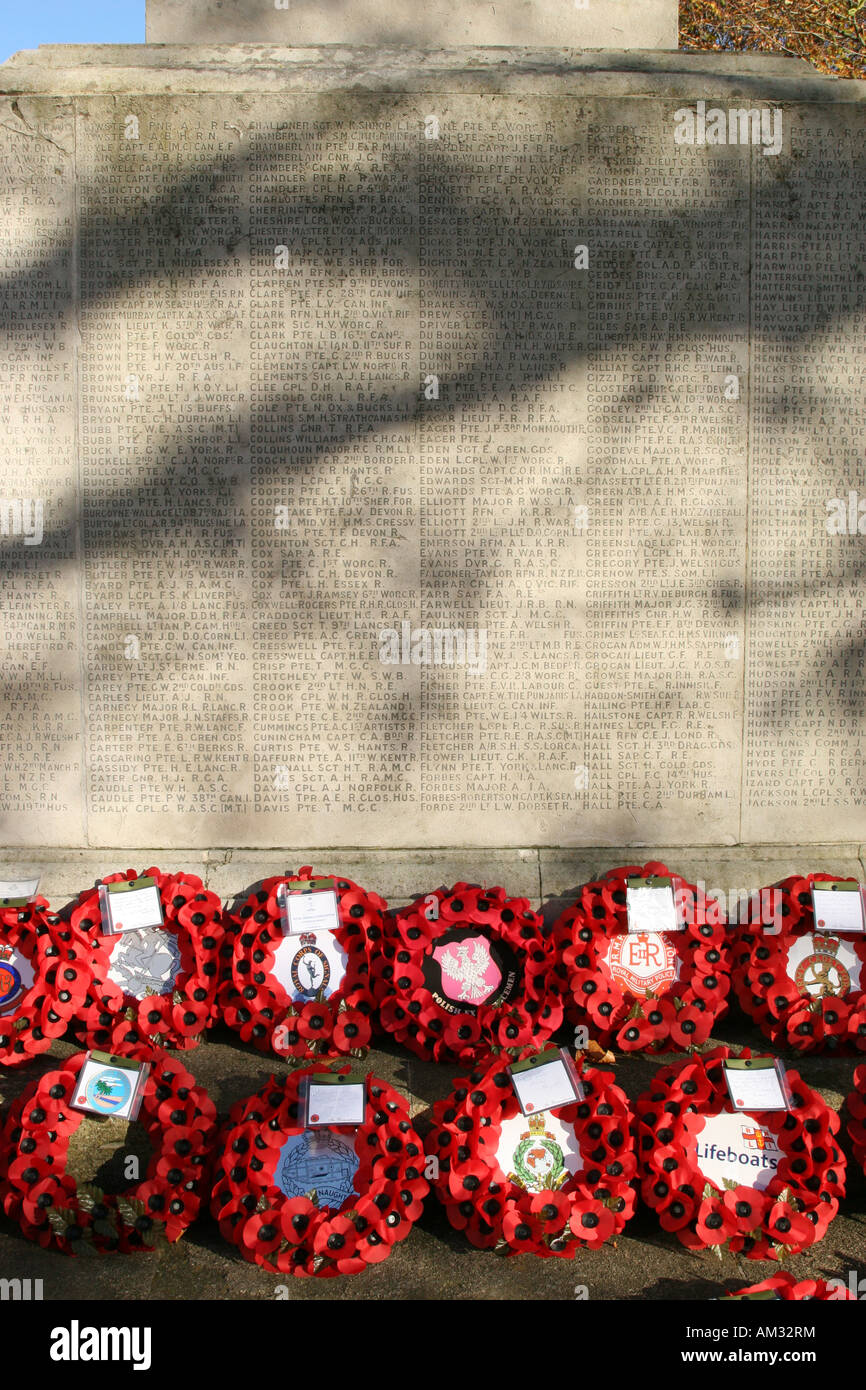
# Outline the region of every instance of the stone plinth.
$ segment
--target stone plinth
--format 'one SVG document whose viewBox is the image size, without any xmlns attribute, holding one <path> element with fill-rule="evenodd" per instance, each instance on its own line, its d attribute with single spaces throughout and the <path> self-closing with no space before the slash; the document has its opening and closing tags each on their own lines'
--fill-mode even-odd
<svg viewBox="0 0 866 1390">
<path fill-rule="evenodd" d="M 501 45 L 530 44 L 596 49 L 676 49 L 678 41 L 678 0 L 642 0 L 636 5 L 626 0 L 563 0 L 550 6 L 537 0 L 431 0 L 422 6 L 398 5 L 385 0 L 206 0 L 146 0 L 146 41 L 159 44 L 232 43 L 312 44 Z"/>
</svg>

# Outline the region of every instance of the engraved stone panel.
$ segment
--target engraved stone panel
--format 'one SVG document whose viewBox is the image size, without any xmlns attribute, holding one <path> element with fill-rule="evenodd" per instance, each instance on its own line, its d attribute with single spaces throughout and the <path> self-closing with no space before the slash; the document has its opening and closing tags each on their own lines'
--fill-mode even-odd
<svg viewBox="0 0 866 1390">
<path fill-rule="evenodd" d="M 787 111 L 789 138 L 777 160 L 754 155 L 753 294 L 749 620 L 743 837 L 782 839 L 800 836 L 829 841 L 861 836 L 866 817 L 866 730 L 864 692 L 866 637 L 863 582 L 866 571 L 866 456 L 863 438 L 863 386 L 866 363 L 866 167 L 863 110 L 841 109 Z"/>
<path fill-rule="evenodd" d="M 862 554 L 866 539 L 866 485 L 857 401 L 864 356 L 864 103 L 859 84 L 819 84 L 809 103 L 792 103 L 793 79 L 753 83 L 757 123 L 727 113 L 743 98 L 665 67 L 662 90 L 635 91 L 635 73 L 568 71 L 558 90 L 530 66 L 513 80 L 480 57 L 477 92 L 452 89 L 445 70 L 386 79 L 390 90 L 340 89 L 320 50 L 302 91 L 247 91 L 256 62 L 233 49 L 221 93 L 198 91 L 194 67 L 171 96 L 136 90 L 3 99 L 2 361 L 6 421 L 0 620 L 5 650 L 3 844 L 439 846 L 683 844 L 864 839 Z M 44 538 L 26 534 L 36 492 L 44 501 Z M 779 152 L 764 153 L 762 111 L 770 135 L 781 117 Z M 684 111 L 704 138 L 685 142 Z"/>
<path fill-rule="evenodd" d="M 72 102 L 22 96 L 0 100 L 0 414 L 4 423 L 0 476 L 0 647 L 3 675 L 0 835 L 4 844 L 78 843 L 85 837 L 81 714 L 76 419 L 74 268 L 75 208 Z"/>
</svg>

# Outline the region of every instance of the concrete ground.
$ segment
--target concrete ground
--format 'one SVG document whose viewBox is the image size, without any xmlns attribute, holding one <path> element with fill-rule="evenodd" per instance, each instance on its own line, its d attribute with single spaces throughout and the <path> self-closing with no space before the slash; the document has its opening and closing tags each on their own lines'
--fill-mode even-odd
<svg viewBox="0 0 866 1390">
<path fill-rule="evenodd" d="M 723 891 L 760 889 L 794 872 L 822 871 L 866 878 L 862 845 L 691 849 L 468 850 L 369 852 L 210 850 L 180 854 L 163 851 L 53 851 L 28 858 L 22 851 L 0 851 L 0 878 L 42 873 L 41 891 L 58 910 L 105 871 L 153 866 L 193 870 L 227 902 L 263 878 L 311 863 L 316 871 L 344 873 L 398 906 L 439 885 L 460 881 L 499 884 L 555 917 L 583 882 L 617 865 L 660 860 L 689 879 Z M 730 1255 L 690 1254 L 642 1207 L 617 1244 L 564 1261 L 523 1256 L 506 1259 L 473 1249 L 448 1223 L 432 1194 L 420 1221 L 386 1261 L 356 1277 L 330 1280 L 294 1279 L 287 1284 L 290 1300 L 542 1299 L 637 1300 L 710 1299 L 768 1276 L 777 1266 Z M 43 1280 L 44 1299 L 271 1300 L 282 1296 L 280 1278 L 244 1261 L 224 1240 L 209 1215 L 194 1225 L 180 1243 L 160 1255 L 81 1261 L 43 1250 L 23 1238 L 14 1224 L 0 1215 L 0 1276 Z M 793 1275 L 866 1279 L 866 1181 L 843 1137 L 849 1160 L 847 1198 L 824 1240 L 785 1266 Z M 281 1067 L 219 1025 L 206 1045 L 185 1056 L 183 1061 L 212 1095 L 221 1115 Z M 419 1130 L 426 1133 L 430 1108 L 463 1069 L 421 1062 L 389 1043 L 371 1052 L 367 1065 L 409 1096 Z M 834 1108 L 840 1109 L 851 1087 L 853 1058 L 789 1059 Z M 666 1060 L 616 1055 L 615 1078 L 633 1100 L 649 1086 L 654 1070 Z M 3 1100 L 9 1101 L 57 1058 L 77 1049 L 65 1040 L 26 1068 L 6 1069 L 0 1079 Z M 767 1042 L 735 1011 L 711 1041 L 765 1048 Z M 103 1149 L 98 1157 L 82 1148 L 75 1157 L 78 1180 L 104 1176 L 112 1155 Z"/>
</svg>

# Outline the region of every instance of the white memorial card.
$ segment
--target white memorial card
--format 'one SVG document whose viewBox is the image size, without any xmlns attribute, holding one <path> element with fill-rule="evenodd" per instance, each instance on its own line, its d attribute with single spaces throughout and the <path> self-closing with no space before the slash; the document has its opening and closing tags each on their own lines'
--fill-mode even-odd
<svg viewBox="0 0 866 1390">
<path fill-rule="evenodd" d="M 827 932 L 832 934 L 847 933 L 863 933 L 866 929 L 866 912 L 864 908 L 864 891 L 859 884 L 847 883 L 813 883 L 812 888 L 812 898 L 816 931 Z"/>
<path fill-rule="evenodd" d="M 281 896 L 281 901 L 284 935 L 322 931 L 336 931 L 340 926 L 338 899 L 333 879 L 327 880 L 315 880 L 311 882 L 331 885 L 323 888 L 309 889 L 297 888 L 293 885 L 284 885 Z"/>
<path fill-rule="evenodd" d="M 40 880 L 38 877 L 33 879 L 0 880 L 0 904 L 5 903 L 9 905 L 25 905 L 36 897 Z"/>
<path fill-rule="evenodd" d="M 513 1087 L 523 1114 L 527 1116 L 562 1107 L 583 1100 L 583 1090 L 578 1079 L 559 1049 L 549 1049 L 534 1057 L 512 1065 L 509 1069 Z"/>
<path fill-rule="evenodd" d="M 306 1112 L 306 1126 L 315 1127 L 332 1125 L 359 1126 L 364 1123 L 366 1103 L 366 1079 L 345 1075 L 326 1074 L 312 1075 L 308 1080 Z"/>
<path fill-rule="evenodd" d="M 759 1112 L 788 1110 L 789 1106 L 775 1060 L 771 1058 L 756 1058 L 752 1059 L 729 1059 L 724 1066 L 724 1075 L 731 1102 L 737 1111 L 752 1111 Z"/>
<path fill-rule="evenodd" d="M 162 906 L 158 887 L 152 878 L 145 877 L 134 880 L 128 880 L 100 886 L 100 904 L 103 916 L 103 935 L 116 935 L 129 930 L 139 930 L 162 926 L 164 921 Z"/>
<path fill-rule="evenodd" d="M 684 929 L 684 923 L 677 911 L 671 880 L 663 878 L 635 879 L 627 880 L 626 896 L 627 900 L 627 928 L 629 933 L 636 932 L 655 933 L 678 932 Z"/>
</svg>

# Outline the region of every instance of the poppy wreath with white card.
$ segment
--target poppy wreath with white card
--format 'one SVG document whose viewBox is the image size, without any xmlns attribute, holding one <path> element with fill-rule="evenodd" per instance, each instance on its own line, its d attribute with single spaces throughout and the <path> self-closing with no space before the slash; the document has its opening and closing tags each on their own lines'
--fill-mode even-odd
<svg viewBox="0 0 866 1390">
<path fill-rule="evenodd" d="M 466 1077 L 458 1078 L 448 1099 L 435 1103 L 426 1151 L 438 1160 L 439 1172 L 433 1186 L 453 1228 L 463 1231 L 472 1245 L 510 1255 L 525 1252 L 571 1259 L 581 1248 L 596 1248 L 620 1234 L 635 1211 L 636 1194 L 631 1184 L 637 1171 L 629 1103 L 609 1072 L 576 1065 L 585 1099 L 524 1117 L 503 1058 L 493 1058 Z"/>
<path fill-rule="evenodd" d="M 195 1048 L 214 1019 L 220 970 L 219 953 L 223 934 L 222 909 L 219 897 L 205 889 L 199 876 L 187 873 L 164 873 L 153 866 L 139 875 L 133 870 L 106 875 L 99 883 L 105 885 L 144 878 L 154 879 L 162 908 L 163 924 L 143 930 L 133 929 L 107 935 L 100 900 L 99 885 L 81 893 L 71 916 L 72 925 L 85 933 L 100 950 L 104 966 L 97 972 L 82 1015 L 83 1027 L 78 1040 L 101 1049 L 121 1016 L 151 1045 L 184 1050 Z M 109 896 L 115 917 L 122 912 L 125 894 L 117 892 Z"/>
<path fill-rule="evenodd" d="M 722 1064 L 736 1055 L 725 1046 L 659 1069 L 651 1088 L 635 1105 L 637 1146 L 643 1200 L 658 1213 L 662 1228 L 672 1232 L 690 1250 L 724 1246 L 751 1259 L 780 1259 L 802 1251 L 823 1237 L 845 1194 L 846 1159 L 838 1144 L 839 1116 L 791 1070 L 785 1073 L 791 1104 L 790 1111 L 736 1112 L 730 1099 Z M 752 1054 L 745 1047 L 738 1056 L 748 1059 Z"/>
<path fill-rule="evenodd" d="M 847 1130 L 852 1142 L 855 1159 L 866 1172 L 866 1064 L 855 1068 L 853 1080 L 854 1088 L 846 1102 L 848 1117 Z"/>
<path fill-rule="evenodd" d="M 17 1066 L 48 1050 L 53 1040 L 63 1035 L 71 1022 L 79 1015 L 101 958 L 81 932 L 52 912 L 46 899 L 38 896 L 24 905 L 0 907 L 0 1065 Z"/>
<path fill-rule="evenodd" d="M 283 934 L 282 887 L 299 888 L 319 877 L 306 865 L 297 874 L 270 878 L 248 896 L 240 910 L 227 918 L 225 974 L 220 988 L 219 1007 L 226 1024 L 259 1049 L 292 1059 L 362 1055 L 370 1045 L 375 1004 L 370 985 L 370 950 L 384 935 L 385 900 L 341 875 L 332 876 L 336 893 L 338 929 Z"/>
<path fill-rule="evenodd" d="M 605 1046 L 613 1045 L 625 1051 L 691 1050 L 708 1040 L 715 1024 L 728 1012 L 730 987 L 729 951 L 722 911 L 701 901 L 696 887 L 668 870 L 664 864 L 653 862 L 640 867 L 620 867 L 583 886 L 577 901 L 563 912 L 552 929 L 556 958 L 553 972 L 564 992 L 566 1015 L 571 1023 L 584 1026 Z M 628 932 L 627 879 L 657 877 L 670 878 L 683 929 L 664 933 Z"/>
<path fill-rule="evenodd" d="M 794 875 L 754 895 L 748 904 L 747 919 L 734 932 L 733 967 L 735 990 L 740 1007 L 775 1045 L 803 1052 L 828 1051 L 847 1053 L 866 1050 L 866 935 L 836 935 L 815 922 L 811 885 L 853 881 L 826 874 Z"/>
<path fill-rule="evenodd" d="M 0 1135 L 0 1203 L 6 1215 L 18 1223 L 24 1235 L 42 1246 L 70 1254 L 146 1252 L 178 1240 L 197 1215 L 207 1192 L 211 1152 L 216 1135 L 216 1109 L 205 1091 L 174 1057 L 141 1043 L 126 1049 L 123 1056 L 150 1063 L 137 1118 L 146 1129 L 152 1151 L 144 1177 L 121 1193 L 106 1193 L 93 1183 L 79 1183 L 66 1169 L 70 1140 L 81 1124 L 99 1124 L 101 1120 L 74 1106 L 87 1053 L 73 1055 L 35 1081 L 8 1108 Z"/>
<path fill-rule="evenodd" d="M 383 1080 L 367 1075 L 363 1123 L 358 1126 L 336 1125 L 313 1129 L 305 1127 L 304 1104 L 299 1088 L 318 1068 L 310 1067 L 271 1079 L 249 1098 L 234 1105 L 220 1137 L 210 1208 L 224 1237 L 238 1248 L 245 1259 L 278 1274 L 327 1278 L 361 1273 L 371 1264 L 385 1260 L 396 1243 L 405 1239 L 423 1210 L 423 1201 L 428 1192 L 423 1146 L 410 1120 L 407 1101 Z M 345 1074 L 349 1067 L 337 1065 L 333 1070 Z"/>
<path fill-rule="evenodd" d="M 542 918 L 524 898 L 509 898 L 502 887 L 484 888 L 460 882 L 449 890 L 437 889 L 390 917 L 384 948 L 373 957 L 372 970 L 381 1026 L 421 1059 L 471 1063 L 501 1050 L 512 1051 L 546 1042 L 563 1021 L 563 1005 L 555 986 L 550 988 L 551 945 Z"/>
</svg>

